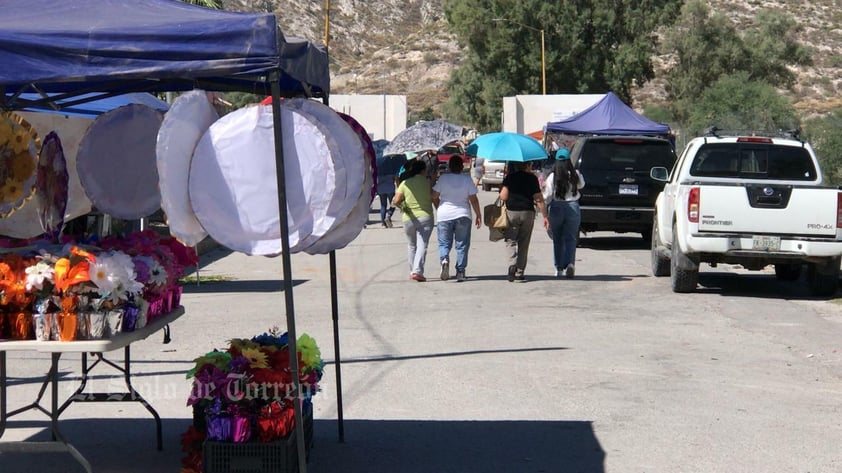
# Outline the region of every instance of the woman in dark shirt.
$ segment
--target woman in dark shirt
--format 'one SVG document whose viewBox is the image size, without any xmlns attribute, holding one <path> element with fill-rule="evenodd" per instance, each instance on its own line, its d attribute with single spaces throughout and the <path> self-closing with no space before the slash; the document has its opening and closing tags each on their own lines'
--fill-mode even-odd
<svg viewBox="0 0 842 473">
<path fill-rule="evenodd" d="M 506 202 L 507 214 L 510 224 L 504 234 L 509 265 L 507 274 L 509 281 L 525 281 L 524 272 L 526 266 L 530 241 L 534 225 L 536 204 L 543 217 L 543 224 L 545 229 L 549 228 L 549 224 L 547 211 L 538 179 L 534 174 L 528 171 L 528 163 L 513 163 L 514 171 L 506 176 L 503 181 L 500 193 L 500 199 Z"/>
</svg>

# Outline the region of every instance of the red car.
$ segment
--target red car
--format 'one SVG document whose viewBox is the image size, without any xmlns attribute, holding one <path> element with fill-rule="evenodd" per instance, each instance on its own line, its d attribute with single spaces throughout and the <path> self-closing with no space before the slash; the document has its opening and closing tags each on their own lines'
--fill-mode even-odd
<svg viewBox="0 0 842 473">
<path fill-rule="evenodd" d="M 452 155 L 458 155 L 462 160 L 464 168 L 462 172 L 470 172 L 471 164 L 471 157 L 465 153 L 465 148 L 461 141 L 455 141 L 440 148 L 437 152 L 438 168 L 444 172 L 447 172 L 447 165 Z"/>
</svg>

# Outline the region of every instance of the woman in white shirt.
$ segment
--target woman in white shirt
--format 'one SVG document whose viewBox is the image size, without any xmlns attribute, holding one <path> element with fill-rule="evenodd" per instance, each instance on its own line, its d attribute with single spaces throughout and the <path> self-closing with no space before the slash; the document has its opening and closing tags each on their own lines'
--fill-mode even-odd
<svg viewBox="0 0 842 473">
<path fill-rule="evenodd" d="M 560 277 L 563 273 L 568 278 L 573 278 L 575 273 L 575 261 L 576 243 L 581 219 L 578 201 L 581 195 L 580 191 L 585 185 L 584 179 L 580 172 L 575 169 L 570 159 L 570 152 L 563 148 L 556 151 L 553 171 L 546 177 L 543 195 L 548 207 L 550 230 L 553 241 L 553 248 L 555 271 L 555 276 Z"/>
<path fill-rule="evenodd" d="M 449 278 L 450 260 L 450 251 L 455 242 L 456 256 L 456 281 L 460 282 L 466 280 L 466 269 L 471 237 L 471 207 L 475 213 L 474 223 L 478 229 L 481 225 L 481 221 L 479 203 L 476 195 L 477 189 L 470 177 L 463 173 L 463 163 L 459 155 L 453 155 L 448 162 L 449 173 L 442 174 L 434 185 L 432 196 L 433 202 L 437 209 L 437 222 L 438 241 L 441 269 L 440 278 L 445 281 Z"/>
</svg>

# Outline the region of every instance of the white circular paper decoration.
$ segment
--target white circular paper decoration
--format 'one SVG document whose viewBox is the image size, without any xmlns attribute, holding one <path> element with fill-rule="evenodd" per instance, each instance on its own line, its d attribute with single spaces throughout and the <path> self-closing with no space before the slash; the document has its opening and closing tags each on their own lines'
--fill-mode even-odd
<svg viewBox="0 0 842 473">
<path fill-rule="evenodd" d="M 206 237 L 207 233 L 196 217 L 189 199 L 188 182 L 191 161 L 198 142 L 210 126 L 219 118 L 205 91 L 193 90 L 177 97 L 165 115 L 158 134 L 156 151 L 161 201 L 161 206 L 166 215 L 170 234 L 187 246 L 195 246 Z"/>
<path fill-rule="evenodd" d="M 292 99 L 281 102 L 285 106 L 308 117 L 329 140 L 330 158 L 334 161 L 336 186 L 332 200 L 321 220 L 321 225 L 316 225 L 310 235 L 290 251 L 305 250 L 344 222 L 354 208 L 365 178 L 364 169 L 364 149 L 358 133 L 331 108 L 319 102 L 305 99 Z"/>
<path fill-rule="evenodd" d="M 215 240 L 231 249 L 252 255 L 276 255 L 281 252 L 280 227 L 275 159 L 273 118 L 271 106 L 253 106 L 232 112 L 211 125 L 196 147 L 190 169 L 189 186 L 190 200 L 199 222 Z M 324 218 L 336 188 L 334 164 L 330 156 L 329 139 L 312 121 L 281 103 L 281 109 L 289 242 L 291 250 L 314 231 L 324 233 L 326 222 Z"/>
<path fill-rule="evenodd" d="M 369 156 L 366 150 L 366 144 L 364 140 L 368 138 L 364 130 L 355 120 L 356 128 L 351 124 L 352 128 L 357 136 L 363 151 L 363 153 L 355 158 L 350 156 L 357 164 L 361 166 L 359 170 L 364 178 L 355 201 L 351 196 L 354 192 L 349 192 L 349 202 L 354 202 L 354 206 L 345 219 L 337 221 L 329 231 L 305 250 L 309 254 L 325 254 L 335 250 L 343 248 L 356 238 L 362 230 L 367 222 L 370 209 L 371 199 L 370 191 L 373 183 L 373 177 L 371 161 L 374 156 Z M 344 121 L 353 120 L 352 118 L 346 118 L 339 115 Z"/>
<path fill-rule="evenodd" d="M 367 166 L 365 181 L 355 206 L 345 220 L 341 222 L 321 238 L 305 250 L 309 254 L 326 254 L 332 251 L 343 248 L 356 238 L 362 230 L 367 222 L 371 203 L 370 194 L 369 190 L 373 181 L 371 168 Z"/>
<path fill-rule="evenodd" d="M 76 165 L 82 186 L 92 202 L 100 211 L 122 219 L 138 219 L 149 215 L 160 209 L 160 198 L 156 160 L 157 135 L 162 121 L 162 114 L 148 106 L 137 104 L 131 104 L 116 108 L 99 116 L 90 127 L 80 143 Z"/>
</svg>

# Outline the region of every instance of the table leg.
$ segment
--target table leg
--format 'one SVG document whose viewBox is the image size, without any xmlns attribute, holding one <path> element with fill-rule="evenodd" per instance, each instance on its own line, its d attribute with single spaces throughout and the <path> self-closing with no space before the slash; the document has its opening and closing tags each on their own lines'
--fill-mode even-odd
<svg viewBox="0 0 842 473">
<path fill-rule="evenodd" d="M 6 429 L 7 399 L 7 390 L 6 355 L 6 351 L 0 351 L 0 437 L 1 439 Z"/>
<path fill-rule="evenodd" d="M 161 451 L 163 449 L 162 444 L 162 423 L 159 415 L 149 402 L 144 399 L 134 388 L 131 383 L 130 362 L 130 347 L 128 344 L 124 349 L 124 378 L 126 386 L 133 400 L 140 403 L 153 415 L 156 425 L 157 450 Z"/>
</svg>

